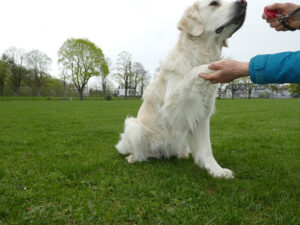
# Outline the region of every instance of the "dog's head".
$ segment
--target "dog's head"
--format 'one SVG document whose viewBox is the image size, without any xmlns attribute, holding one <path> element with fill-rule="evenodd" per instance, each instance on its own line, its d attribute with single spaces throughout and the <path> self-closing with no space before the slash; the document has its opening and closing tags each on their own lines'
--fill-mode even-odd
<svg viewBox="0 0 300 225">
<path fill-rule="evenodd" d="M 182 18 L 178 24 L 178 29 L 194 37 L 204 35 L 210 38 L 213 37 L 224 41 L 228 38 L 240 28 L 243 24 L 245 19 L 247 6 L 247 2 L 243 0 L 202 0 L 195 3 L 190 7 L 186 10 Z"/>
</svg>

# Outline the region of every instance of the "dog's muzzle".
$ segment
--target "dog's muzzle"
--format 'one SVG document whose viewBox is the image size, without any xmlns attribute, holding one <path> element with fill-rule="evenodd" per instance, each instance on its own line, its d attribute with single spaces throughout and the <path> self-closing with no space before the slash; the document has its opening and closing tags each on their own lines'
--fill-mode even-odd
<svg viewBox="0 0 300 225">
<path fill-rule="evenodd" d="M 237 27 L 233 32 L 233 33 L 237 31 L 243 24 L 245 20 L 247 7 L 247 1 L 243 0 L 239 0 L 235 2 L 235 4 L 234 15 L 231 20 L 217 29 L 216 30 L 215 32 L 218 34 L 219 34 L 223 31 L 225 27 L 232 25 L 232 24 L 237 25 Z"/>
</svg>

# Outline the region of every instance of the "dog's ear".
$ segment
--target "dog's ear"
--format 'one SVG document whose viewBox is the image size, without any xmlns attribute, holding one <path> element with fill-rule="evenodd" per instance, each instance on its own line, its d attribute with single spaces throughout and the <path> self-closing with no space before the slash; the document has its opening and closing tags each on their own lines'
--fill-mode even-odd
<svg viewBox="0 0 300 225">
<path fill-rule="evenodd" d="M 228 43 L 227 39 L 223 41 L 223 47 L 228 47 Z"/>
<path fill-rule="evenodd" d="M 193 36 L 199 36 L 203 33 L 204 29 L 204 26 L 202 22 L 200 21 L 199 16 L 199 8 L 197 4 L 194 4 L 194 5 L 188 8 L 185 12 L 181 20 L 180 20 L 178 24 L 178 28 L 179 30 L 187 33 Z"/>
</svg>

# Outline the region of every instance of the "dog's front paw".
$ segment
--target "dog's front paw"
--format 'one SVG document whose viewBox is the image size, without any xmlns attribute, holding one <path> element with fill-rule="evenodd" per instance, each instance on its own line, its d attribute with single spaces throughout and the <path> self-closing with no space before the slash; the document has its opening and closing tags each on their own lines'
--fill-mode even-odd
<svg viewBox="0 0 300 225">
<path fill-rule="evenodd" d="M 136 162 L 135 158 L 133 154 L 132 154 L 128 156 L 127 155 L 126 159 L 129 164 L 131 164 L 135 162 Z"/>
<path fill-rule="evenodd" d="M 233 179 L 234 177 L 233 172 L 230 170 L 225 168 L 221 168 L 220 170 L 215 171 L 211 171 L 210 173 L 213 177 L 218 178 Z"/>
</svg>

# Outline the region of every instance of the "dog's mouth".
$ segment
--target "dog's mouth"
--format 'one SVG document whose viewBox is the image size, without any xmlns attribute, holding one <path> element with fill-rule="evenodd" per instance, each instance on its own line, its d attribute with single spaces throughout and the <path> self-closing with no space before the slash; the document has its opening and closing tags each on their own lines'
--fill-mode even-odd
<svg viewBox="0 0 300 225">
<path fill-rule="evenodd" d="M 236 10 L 235 16 L 230 20 L 226 23 L 218 28 L 215 32 L 218 34 L 222 33 L 223 30 L 227 27 L 231 25 L 235 25 L 237 26 L 236 29 L 233 30 L 232 34 L 236 32 L 236 31 L 240 29 L 243 24 L 245 20 L 246 16 L 247 3 L 245 2 L 246 3 L 242 6 L 243 7 L 239 6 L 238 10 Z"/>
</svg>

